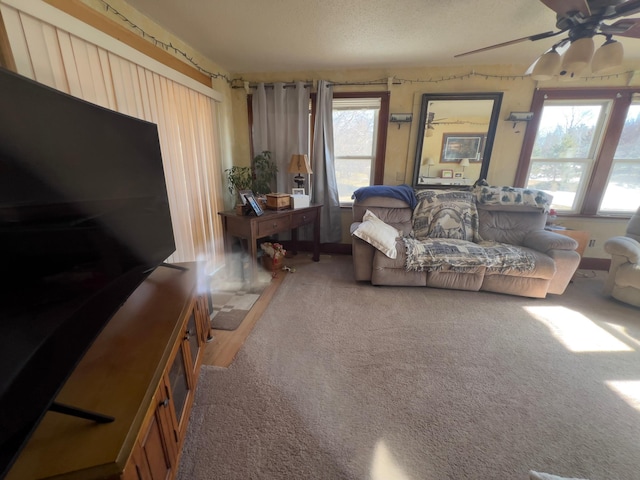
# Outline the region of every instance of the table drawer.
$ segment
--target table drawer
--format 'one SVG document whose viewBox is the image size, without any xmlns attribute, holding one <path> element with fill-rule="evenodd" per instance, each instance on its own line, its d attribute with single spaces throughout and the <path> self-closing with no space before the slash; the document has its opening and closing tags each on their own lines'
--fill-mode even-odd
<svg viewBox="0 0 640 480">
<path fill-rule="evenodd" d="M 267 218 L 258 222 L 258 237 L 262 237 L 267 236 L 287 230 L 291 229 L 291 219 L 290 215 L 285 217 L 273 218 Z"/>
<path fill-rule="evenodd" d="M 299 226 L 311 223 L 314 221 L 317 215 L 317 209 L 312 209 L 314 210 L 310 210 L 303 212 L 293 213 L 292 217 L 292 221 L 291 228 L 296 228 Z"/>
</svg>

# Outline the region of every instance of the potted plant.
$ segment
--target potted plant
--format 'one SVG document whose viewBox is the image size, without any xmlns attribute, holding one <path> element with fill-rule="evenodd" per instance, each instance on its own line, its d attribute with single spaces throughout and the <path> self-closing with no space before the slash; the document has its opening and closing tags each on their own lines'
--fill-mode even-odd
<svg viewBox="0 0 640 480">
<path fill-rule="evenodd" d="M 254 157 L 250 167 L 233 166 L 225 171 L 229 192 L 236 195 L 236 206 L 245 204 L 240 197 L 239 191 L 250 190 L 257 196 L 266 194 L 271 192 L 271 183 L 275 177 L 278 170 L 276 164 L 271 158 L 271 151 L 264 151 Z"/>
<path fill-rule="evenodd" d="M 256 195 L 263 195 L 271 192 L 271 183 L 275 178 L 278 170 L 276 164 L 271 158 L 271 151 L 264 151 L 253 158 L 253 182 L 252 189 Z"/>
</svg>

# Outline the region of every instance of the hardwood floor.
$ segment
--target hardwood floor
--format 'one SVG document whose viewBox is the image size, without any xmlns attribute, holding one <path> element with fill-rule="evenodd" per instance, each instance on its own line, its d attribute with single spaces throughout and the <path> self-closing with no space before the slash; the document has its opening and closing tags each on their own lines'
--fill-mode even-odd
<svg viewBox="0 0 640 480">
<path fill-rule="evenodd" d="M 278 272 L 255 303 L 245 318 L 237 329 L 232 331 L 224 330 L 212 330 L 214 339 L 207 345 L 204 352 L 203 365 L 209 365 L 223 367 L 228 367 L 231 363 L 249 335 L 269 303 L 288 272 Z"/>
</svg>

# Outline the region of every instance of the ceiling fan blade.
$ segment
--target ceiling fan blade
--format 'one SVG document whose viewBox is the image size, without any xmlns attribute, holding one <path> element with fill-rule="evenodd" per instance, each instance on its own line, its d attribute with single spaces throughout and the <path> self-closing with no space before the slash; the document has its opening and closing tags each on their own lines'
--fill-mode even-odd
<svg viewBox="0 0 640 480">
<path fill-rule="evenodd" d="M 525 41 L 534 41 L 554 36 L 563 32 L 561 31 L 556 32 L 550 31 L 547 32 L 520 38 L 505 42 L 474 50 L 455 55 L 454 54 L 454 58 L 456 58 L 464 56 L 482 52 L 502 47 L 511 45 Z"/>
<path fill-rule="evenodd" d="M 562 16 L 568 16 L 569 13 L 573 14 L 577 12 L 581 13 L 585 18 L 590 16 L 591 14 L 587 0 L 539 0 L 546 6 Z"/>
<path fill-rule="evenodd" d="M 610 26 L 602 25 L 601 28 L 602 33 L 607 34 L 635 38 L 640 38 L 640 18 L 634 18 L 630 19 L 625 19 L 619 20 L 611 25 Z"/>
<path fill-rule="evenodd" d="M 615 17 L 622 16 L 627 16 L 635 13 L 640 12 L 640 0 L 629 0 L 620 4 L 615 7 Z"/>
<path fill-rule="evenodd" d="M 554 48 L 559 55 L 563 55 L 568 49 L 570 45 L 570 40 L 567 38 L 562 40 L 543 53 L 548 53 Z M 524 75 L 531 75 L 536 65 L 540 59 L 542 55 L 531 64 L 527 70 Z"/>
</svg>

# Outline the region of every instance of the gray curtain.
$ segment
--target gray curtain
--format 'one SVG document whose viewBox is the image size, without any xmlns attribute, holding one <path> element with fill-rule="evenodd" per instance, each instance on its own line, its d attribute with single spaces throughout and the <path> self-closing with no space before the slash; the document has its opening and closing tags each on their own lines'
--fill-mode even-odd
<svg viewBox="0 0 640 480">
<path fill-rule="evenodd" d="M 291 193 L 291 189 L 296 186 L 293 180 L 294 174 L 288 174 L 288 168 L 292 154 L 308 154 L 309 136 L 309 110 L 310 88 L 305 86 L 301 81 L 286 87 L 284 83 L 275 83 L 272 88 L 260 83 L 252 97 L 252 106 L 254 118 L 253 125 L 253 148 L 255 156 L 265 150 L 270 151 L 278 169 L 275 192 Z"/>
<path fill-rule="evenodd" d="M 332 87 L 326 81 L 320 80 L 317 86 L 317 104 L 314 131 L 312 175 L 311 174 L 312 192 L 311 202 L 324 204 L 321 210 L 321 232 L 320 239 L 322 243 L 338 243 L 341 239 L 341 216 L 338 189 L 335 172 L 335 165 L 333 131 L 332 104 L 333 96 Z"/>
</svg>

